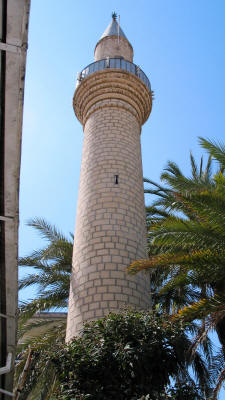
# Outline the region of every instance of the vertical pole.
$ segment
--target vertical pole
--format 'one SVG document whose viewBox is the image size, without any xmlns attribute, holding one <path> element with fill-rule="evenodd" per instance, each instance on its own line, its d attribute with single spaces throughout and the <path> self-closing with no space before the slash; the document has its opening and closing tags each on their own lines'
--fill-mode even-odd
<svg viewBox="0 0 225 400">
<path fill-rule="evenodd" d="M 6 63 L 6 52 L 2 50 L 0 53 L 0 211 L 1 215 L 5 216 L 5 184 L 4 180 L 5 168 L 5 105 Z M 0 225 L 0 311 L 2 314 L 6 314 L 6 271 L 5 248 L 5 222 L 1 220 Z M 7 344 L 7 319 L 0 317 L 0 368 L 6 364 Z M 0 38 L 1 42 L 5 43 L 7 34 L 7 0 L 3 0 L 1 3 L 1 17 Z M 0 385 L 4 390 L 5 386 L 5 375 L 1 375 L 0 380 Z M 0 400 L 5 400 L 5 395 L 0 393 Z"/>
<path fill-rule="evenodd" d="M 119 34 L 120 26 L 120 16 L 119 14 L 118 23 L 118 47 L 120 44 Z"/>
</svg>

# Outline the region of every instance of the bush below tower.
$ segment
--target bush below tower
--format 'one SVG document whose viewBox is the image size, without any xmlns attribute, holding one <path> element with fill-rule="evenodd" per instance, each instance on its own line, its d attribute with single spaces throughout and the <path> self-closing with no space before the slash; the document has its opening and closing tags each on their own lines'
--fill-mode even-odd
<svg viewBox="0 0 225 400">
<path fill-rule="evenodd" d="M 56 369 L 59 385 L 55 395 L 51 396 L 51 400 L 104 400 L 129 400 L 146 399 L 153 400 L 164 399 L 183 400 L 200 399 L 197 388 L 191 389 L 189 385 L 182 384 L 184 388 L 165 390 L 170 384 L 171 377 L 175 377 L 183 371 L 184 375 L 188 370 L 187 351 L 190 344 L 183 328 L 178 324 L 173 324 L 160 317 L 147 312 L 127 312 L 120 314 L 111 314 L 103 319 L 86 324 L 81 337 L 73 340 L 66 346 L 61 346 L 53 356 L 52 361 Z"/>
</svg>

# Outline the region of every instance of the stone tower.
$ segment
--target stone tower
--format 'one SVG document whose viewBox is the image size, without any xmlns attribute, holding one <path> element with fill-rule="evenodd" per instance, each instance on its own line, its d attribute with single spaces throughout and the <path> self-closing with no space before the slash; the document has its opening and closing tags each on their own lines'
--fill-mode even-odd
<svg viewBox="0 0 225 400">
<path fill-rule="evenodd" d="M 149 307 L 149 278 L 144 272 L 131 277 L 126 270 L 132 261 L 146 257 L 146 232 L 140 135 L 142 124 L 148 119 L 152 105 L 152 94 L 149 80 L 141 69 L 133 63 L 133 49 L 118 23 L 114 14 L 113 19 L 95 47 L 94 62 L 83 69 L 79 75 L 73 103 L 75 114 L 83 126 L 84 138 L 79 190 L 73 258 L 73 267 L 70 291 L 67 331 L 67 341 L 77 334 L 85 321 L 100 318 L 112 311 L 117 311 L 125 307 L 145 308 Z"/>
</svg>

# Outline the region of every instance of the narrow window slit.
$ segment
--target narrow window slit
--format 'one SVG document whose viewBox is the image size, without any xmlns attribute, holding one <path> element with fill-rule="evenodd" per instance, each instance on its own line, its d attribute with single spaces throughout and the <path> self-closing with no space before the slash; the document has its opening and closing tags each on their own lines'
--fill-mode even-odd
<svg viewBox="0 0 225 400">
<path fill-rule="evenodd" d="M 114 175 L 114 184 L 118 184 L 118 180 L 119 176 L 118 175 Z"/>
</svg>

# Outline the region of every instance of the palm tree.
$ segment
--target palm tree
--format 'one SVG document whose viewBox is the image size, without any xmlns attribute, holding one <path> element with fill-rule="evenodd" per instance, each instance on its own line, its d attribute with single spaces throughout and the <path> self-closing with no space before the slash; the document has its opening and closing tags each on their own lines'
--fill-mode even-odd
<svg viewBox="0 0 225 400">
<path fill-rule="evenodd" d="M 26 340 L 19 343 L 18 349 L 19 357 L 19 362 L 16 368 L 16 388 L 22 391 L 20 396 L 21 400 L 26 399 L 29 394 L 29 400 L 36 399 L 47 399 L 54 390 L 57 379 L 57 375 L 54 366 L 48 356 L 47 349 L 51 348 L 53 352 L 57 349 L 59 343 L 64 341 L 65 333 L 65 320 L 58 321 L 53 327 L 52 323 L 52 319 L 44 319 L 32 320 L 32 315 L 38 311 L 46 311 L 52 308 L 60 308 L 66 306 L 69 293 L 69 285 L 72 255 L 72 240 L 69 240 L 53 226 L 48 223 L 44 220 L 35 218 L 27 224 L 37 229 L 48 242 L 47 246 L 40 250 L 32 252 L 29 256 L 21 258 L 19 264 L 24 268 L 33 267 L 36 272 L 20 280 L 20 289 L 38 284 L 38 298 L 20 306 L 19 336 L 23 337 L 24 333 L 28 334 Z M 204 388 L 207 380 L 205 375 L 204 363 L 195 352 L 195 357 L 189 361 L 195 369 Z M 30 350 L 32 350 L 32 354 L 29 371 L 25 379 L 23 373 L 24 366 L 26 365 L 26 360 L 30 358 Z M 45 327 L 44 334 L 37 336 L 32 336 L 32 328 L 41 328 Z M 190 329 L 194 330 L 194 325 Z"/>
<path fill-rule="evenodd" d="M 59 346 L 65 342 L 65 338 L 66 322 L 64 318 L 58 319 L 54 322 L 52 318 L 46 318 L 42 319 L 41 315 L 36 321 L 31 319 L 19 328 L 18 336 L 19 342 L 17 348 L 17 356 L 14 380 L 14 391 L 16 399 L 25 400 L 29 398 L 29 400 L 40 400 L 49 399 L 57 383 L 57 371 L 49 356 L 49 352 L 56 352 Z M 44 330 L 32 336 L 33 329 L 42 329 L 44 326 Z M 24 338 L 24 334 L 28 335 Z"/>
<path fill-rule="evenodd" d="M 23 268 L 32 267 L 35 272 L 28 275 L 21 279 L 19 283 L 19 290 L 28 287 L 36 286 L 38 290 L 38 297 L 26 303 L 21 303 L 20 308 L 21 321 L 22 323 L 37 312 L 44 311 L 51 309 L 59 309 L 67 306 L 69 291 L 70 277 L 72 266 L 72 258 L 73 236 L 69 239 L 64 235 L 54 226 L 50 224 L 45 220 L 41 218 L 34 218 L 28 222 L 28 226 L 35 228 L 47 242 L 47 244 L 44 248 L 32 252 L 29 256 L 19 258 L 19 266 Z"/>
<path fill-rule="evenodd" d="M 170 218 L 176 217 L 178 211 L 185 221 L 193 218 L 190 208 L 185 204 L 180 196 L 181 189 L 184 187 L 185 193 L 196 191 L 205 190 L 213 186 L 212 171 L 212 159 L 209 155 L 205 169 L 203 169 L 203 157 L 201 157 L 199 169 L 195 160 L 190 152 L 190 159 L 192 176 L 189 178 L 185 177 L 177 165 L 170 161 L 161 176 L 161 180 L 167 185 L 160 185 L 150 180 L 145 178 L 144 182 L 148 184 L 144 193 L 153 195 L 153 201 L 151 205 L 146 207 L 148 232 L 148 250 L 149 256 L 152 261 L 152 257 L 161 251 L 152 239 L 153 234 L 152 231 L 155 227 Z M 188 284 L 179 285 L 170 289 L 170 291 L 163 291 L 164 284 L 169 279 L 179 274 L 180 267 L 178 265 L 170 267 L 170 264 L 167 268 L 163 267 L 151 268 L 151 278 L 153 297 L 153 304 L 158 305 L 167 312 L 172 312 L 192 302 L 199 299 L 199 288 Z"/>
<path fill-rule="evenodd" d="M 21 279 L 19 283 L 19 290 L 28 287 L 36 286 L 38 290 L 38 297 L 28 302 L 24 302 L 20 304 L 18 330 L 17 363 L 15 373 L 15 392 L 17 397 L 19 396 L 21 400 L 26 399 L 28 395 L 30 400 L 47 398 L 55 386 L 56 372 L 50 359 L 46 359 L 47 350 L 57 348 L 58 344 L 65 341 L 65 335 L 66 323 L 65 318 L 43 318 L 41 313 L 38 319 L 32 318 L 35 313 L 52 309 L 60 309 L 66 307 L 68 302 L 70 279 L 72 264 L 73 235 L 72 234 L 70 240 L 55 227 L 42 218 L 34 218 L 28 222 L 28 226 L 35 228 L 47 242 L 47 245 L 42 249 L 34 251 L 28 256 L 19 258 L 19 266 L 26 269 L 32 267 L 35 271 Z M 27 371 L 24 373 L 24 366 Z M 35 374 L 31 372 L 35 370 Z"/>
<path fill-rule="evenodd" d="M 169 162 L 166 170 L 160 178 L 167 184 L 166 188 L 149 181 L 155 187 L 148 192 L 158 196 L 148 211 L 148 220 L 149 260 L 142 260 L 134 262 L 130 268 L 133 273 L 143 269 L 148 269 L 158 275 L 156 282 L 160 286 L 157 296 L 157 301 L 161 298 L 170 309 L 177 317 L 192 321 L 196 319 L 202 319 L 202 324 L 193 346 L 193 349 L 206 338 L 209 330 L 215 328 L 225 356 L 225 237 L 225 178 L 224 174 L 225 164 L 225 145 L 200 138 L 200 143 L 210 154 L 206 169 L 203 173 L 202 162 L 199 171 L 192 157 L 192 178 L 186 178 L 176 164 Z M 225 369 L 222 368 L 214 394 L 215 399 L 225 375 Z M 211 158 L 215 159 L 219 166 L 217 173 L 212 178 L 211 171 Z"/>
</svg>

